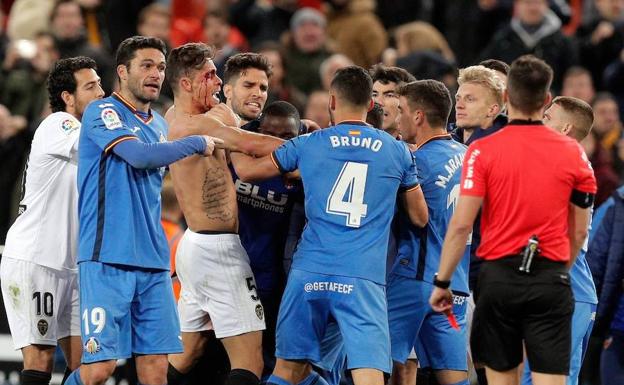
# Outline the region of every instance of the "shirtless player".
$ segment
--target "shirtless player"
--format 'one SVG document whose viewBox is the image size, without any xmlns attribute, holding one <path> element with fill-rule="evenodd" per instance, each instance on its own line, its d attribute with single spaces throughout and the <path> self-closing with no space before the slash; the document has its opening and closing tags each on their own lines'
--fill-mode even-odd
<svg viewBox="0 0 624 385">
<path fill-rule="evenodd" d="M 226 384 L 247 385 L 258 384 L 263 367 L 261 344 L 261 331 L 265 328 L 263 308 L 259 300 L 248 257 L 239 240 L 236 195 L 224 150 L 219 150 L 209 157 L 191 157 L 170 167 L 177 197 L 189 227 L 179 244 L 176 257 L 177 272 L 182 288 L 178 307 L 180 315 L 184 353 L 170 356 L 170 372 L 187 373 L 202 353 L 207 337 L 203 331 L 214 329 L 216 337 L 221 339 L 230 359 L 232 369 Z M 173 140 L 197 132 L 209 132 L 224 139 L 228 148 L 256 155 L 268 154 L 283 142 L 279 139 L 252 133 L 228 126 L 236 125 L 236 118 L 229 108 L 219 103 L 217 95 L 222 84 L 212 60 L 212 51 L 206 44 L 190 43 L 173 50 L 168 58 L 167 77 L 173 89 L 175 107 L 167 113 L 166 118 L 170 124 L 169 139 Z"/>
</svg>

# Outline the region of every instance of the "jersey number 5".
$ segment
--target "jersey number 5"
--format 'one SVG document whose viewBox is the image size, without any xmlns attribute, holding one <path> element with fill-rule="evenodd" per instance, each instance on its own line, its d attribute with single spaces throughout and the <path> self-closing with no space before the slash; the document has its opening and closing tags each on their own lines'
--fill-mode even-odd
<svg viewBox="0 0 624 385">
<path fill-rule="evenodd" d="M 346 216 L 346 226 L 356 228 L 360 227 L 362 218 L 366 216 L 367 212 L 367 205 L 363 203 L 367 177 L 368 165 L 366 164 L 354 162 L 346 162 L 335 182 L 327 201 L 326 212 L 330 214 Z"/>
</svg>

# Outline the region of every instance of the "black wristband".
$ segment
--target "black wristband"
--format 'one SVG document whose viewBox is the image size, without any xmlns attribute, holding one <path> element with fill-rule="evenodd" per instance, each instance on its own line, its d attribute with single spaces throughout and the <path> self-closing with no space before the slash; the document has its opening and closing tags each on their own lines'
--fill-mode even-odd
<svg viewBox="0 0 624 385">
<path fill-rule="evenodd" d="M 434 276 L 434 278 L 433 285 L 439 288 L 443 289 L 447 289 L 450 287 L 451 281 L 449 280 L 444 281 L 440 280 L 438 280 L 438 276 L 437 272 Z"/>
</svg>

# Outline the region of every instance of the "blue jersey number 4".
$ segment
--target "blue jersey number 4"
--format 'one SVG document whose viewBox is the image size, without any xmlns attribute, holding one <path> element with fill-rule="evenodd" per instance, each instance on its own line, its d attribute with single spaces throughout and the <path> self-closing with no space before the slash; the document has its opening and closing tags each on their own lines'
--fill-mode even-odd
<svg viewBox="0 0 624 385">
<path fill-rule="evenodd" d="M 367 206 L 364 202 L 364 196 L 366 184 L 368 165 L 366 164 L 354 162 L 346 162 L 336 180 L 328 197 L 327 202 L 326 212 L 330 214 L 337 215 L 346 216 L 346 226 L 356 228 L 360 227 L 362 218 L 366 216 L 367 212 Z"/>
</svg>

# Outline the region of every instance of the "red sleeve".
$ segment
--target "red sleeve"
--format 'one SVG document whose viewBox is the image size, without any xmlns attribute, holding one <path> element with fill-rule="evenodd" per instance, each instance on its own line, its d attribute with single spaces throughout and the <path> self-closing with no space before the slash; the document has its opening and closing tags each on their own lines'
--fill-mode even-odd
<svg viewBox="0 0 624 385">
<path fill-rule="evenodd" d="M 486 193 L 486 176 L 488 171 L 487 161 L 484 153 L 478 142 L 473 142 L 469 147 L 465 155 L 463 162 L 460 195 L 467 195 L 471 196 L 484 197 Z"/>
<path fill-rule="evenodd" d="M 576 178 L 574 188 L 575 190 L 587 193 L 596 194 L 597 190 L 597 185 L 593 170 L 589 161 L 584 151 L 580 145 L 577 145 L 578 157 L 578 165 Z"/>
</svg>

